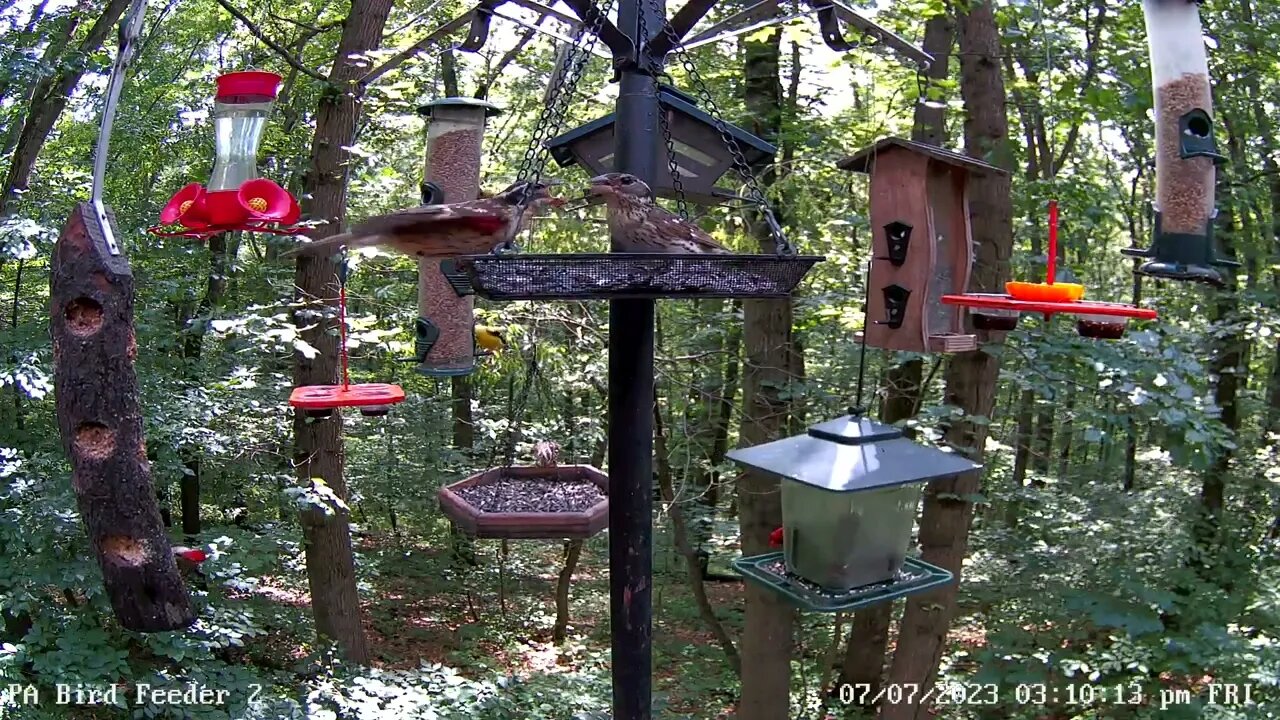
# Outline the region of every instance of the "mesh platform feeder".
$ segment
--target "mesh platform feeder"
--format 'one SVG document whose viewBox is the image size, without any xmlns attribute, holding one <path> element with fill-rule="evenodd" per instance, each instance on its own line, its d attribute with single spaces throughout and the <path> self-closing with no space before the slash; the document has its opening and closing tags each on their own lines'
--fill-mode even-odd
<svg viewBox="0 0 1280 720">
<path fill-rule="evenodd" d="M 1156 201 L 1153 245 L 1148 250 L 1126 249 L 1125 254 L 1151 258 L 1137 272 L 1159 278 L 1196 281 L 1222 287 L 1224 279 L 1216 267 L 1237 267 L 1239 263 L 1218 257 L 1214 240 L 1216 164 L 1226 160 L 1218 151 L 1213 133 L 1212 96 L 1205 45 L 1198 7 L 1201 0 L 1141 0 L 1147 31 L 1155 101 L 1156 154 Z"/>
<path fill-rule="evenodd" d="M 51 313 L 57 416 L 61 439 L 72 464 L 72 484 L 80 514 L 97 557 L 114 614 L 126 629 L 145 632 L 176 630 L 190 625 L 195 618 L 161 519 L 147 459 L 134 361 L 138 351 L 133 320 L 134 280 L 127 259 L 122 253 L 113 219 L 102 198 L 111 127 L 127 65 L 142 24 L 146 0 L 134 0 L 122 22 L 119 51 L 111 71 L 96 152 L 91 200 L 72 211 L 57 244 L 52 262 Z"/>
<path fill-rule="evenodd" d="M 469 374 L 475 370 L 474 299 L 468 280 L 457 269 L 455 261 L 419 259 L 419 316 L 415 326 L 415 358 L 419 363 L 419 373 L 430 376 L 453 376 Z M 483 140 L 487 117 L 498 115 L 499 109 L 491 103 L 471 98 L 444 98 L 425 104 L 418 111 L 427 118 L 427 149 L 424 175 L 427 185 L 437 197 L 423 198 L 434 203 L 468 201 L 479 197 Z"/>
</svg>

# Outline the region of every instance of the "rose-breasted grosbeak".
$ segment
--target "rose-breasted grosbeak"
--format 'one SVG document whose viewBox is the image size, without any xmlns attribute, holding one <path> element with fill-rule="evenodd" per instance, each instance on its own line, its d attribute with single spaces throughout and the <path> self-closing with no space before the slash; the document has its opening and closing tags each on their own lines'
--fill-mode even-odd
<svg viewBox="0 0 1280 720">
<path fill-rule="evenodd" d="M 589 193 L 603 197 L 607 206 L 608 225 L 611 233 L 613 249 L 623 252 L 648 253 L 726 254 L 730 252 L 697 226 L 658 206 L 648 185 L 633 175 L 625 173 L 608 173 L 591 179 Z"/>
<path fill-rule="evenodd" d="M 492 197 L 454 203 L 420 206 L 366 219 L 346 232 L 304 244 L 289 251 L 285 255 L 334 253 L 344 246 L 349 249 L 370 246 L 386 246 L 411 256 L 441 258 L 486 253 L 524 229 L 537 210 L 545 205 L 560 206 L 565 200 L 550 195 L 549 190 L 555 181 L 534 183 L 515 183 Z M 518 215 L 520 228 L 511 232 Z M 526 202 L 524 210 L 520 211 L 521 201 Z"/>
</svg>

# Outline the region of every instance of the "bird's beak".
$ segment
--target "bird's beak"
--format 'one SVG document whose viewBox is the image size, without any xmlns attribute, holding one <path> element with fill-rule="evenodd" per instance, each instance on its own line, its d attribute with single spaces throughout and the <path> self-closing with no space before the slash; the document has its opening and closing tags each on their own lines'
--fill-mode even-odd
<svg viewBox="0 0 1280 720">
<path fill-rule="evenodd" d="M 587 190 L 587 195 L 598 195 L 612 191 L 613 187 L 612 180 L 608 175 L 602 175 L 591 178 L 590 185 Z"/>
</svg>

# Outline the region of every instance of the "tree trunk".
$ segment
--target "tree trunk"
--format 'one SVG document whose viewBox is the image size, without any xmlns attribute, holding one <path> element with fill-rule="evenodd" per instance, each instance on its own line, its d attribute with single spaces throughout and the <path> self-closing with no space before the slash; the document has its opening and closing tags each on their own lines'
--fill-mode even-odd
<svg viewBox="0 0 1280 720">
<path fill-rule="evenodd" d="M 724 462 L 728 447 L 728 438 L 739 382 L 741 363 L 740 355 L 743 331 L 736 318 L 731 321 L 725 342 L 724 363 L 715 411 L 714 429 L 709 464 L 713 468 Z M 707 488 L 705 495 L 705 504 L 713 514 L 719 504 L 722 479 L 714 469 L 710 469 L 704 483 Z M 731 306 L 736 314 L 742 302 L 734 299 Z"/>
<path fill-rule="evenodd" d="M 311 149 L 311 164 L 304 182 L 309 216 L 328 221 L 315 236 L 319 239 L 339 232 L 344 220 L 350 156 L 346 149 L 355 143 L 356 126 L 365 89 L 354 81 L 365 71 L 359 57 L 378 47 L 393 0 L 353 0 L 329 77 L 331 87 L 322 94 L 316 112 L 316 129 Z M 312 508 L 302 511 L 308 577 L 317 632 L 336 641 L 350 661 L 363 664 L 369 660 L 369 651 L 361 619 L 347 511 L 343 507 L 330 510 Z M 329 307 L 330 299 L 336 297 L 337 264 L 329 257 L 298 256 L 295 281 L 304 303 L 319 304 L 327 320 L 302 335 L 319 352 L 311 359 L 297 351 L 294 378 L 296 385 L 334 384 L 337 380 L 337 337 Z M 319 421 L 300 412 L 295 413 L 295 459 L 299 479 L 307 486 L 312 478 L 321 478 L 337 497 L 346 499 L 341 416 L 339 412 Z M 299 311 L 299 326 L 315 323 L 315 319 Z"/>
<path fill-rule="evenodd" d="M 570 618 L 569 613 L 569 593 L 573 574 L 579 560 L 583 544 L 581 538 L 564 542 L 564 564 L 558 576 L 556 590 L 556 617 L 552 635 L 554 644 L 561 645 L 567 637 L 567 630 Z"/>
<path fill-rule="evenodd" d="M 134 325 L 134 279 L 126 256 L 110 254 L 95 209 L 87 202 L 75 207 L 57 243 L 52 265 L 51 313 L 57 418 L 62 443 L 73 467 L 71 482 L 84 525 L 97 557 L 114 614 L 124 628 L 145 632 L 176 630 L 190 625 L 195 618 L 160 517 L 146 453 L 135 364 L 137 346 Z"/>
<path fill-rule="evenodd" d="M 1035 436 L 1031 464 L 1034 471 L 1043 475 L 1049 472 L 1054 436 L 1054 405 L 1051 401 L 1042 406 L 1037 414 L 1035 426 Z"/>
<path fill-rule="evenodd" d="M 781 391 L 789 384 L 788 369 L 791 363 L 792 301 L 788 299 L 743 301 L 746 362 L 743 370 L 744 406 L 740 443 L 747 448 L 780 438 L 788 425 L 790 405 Z M 737 713 L 738 720 L 777 720 L 789 716 L 790 656 L 792 651 L 795 611 L 783 597 L 748 582 L 745 586 L 744 630 L 740 642 L 742 692 Z M 780 79 L 780 29 L 774 29 L 761 41 L 745 41 L 745 99 L 757 136 L 775 137 L 780 129 L 782 90 Z M 748 470 L 739 475 L 736 497 L 743 555 L 753 555 L 769 552 L 768 536 L 782 524 L 779 480 L 763 473 Z M 750 228 L 763 253 L 773 252 L 773 242 L 766 224 L 757 217 Z M 772 183 L 772 173 L 765 173 L 764 182 Z"/>
<path fill-rule="evenodd" d="M 1027 472 L 1031 464 L 1032 436 L 1034 417 L 1035 390 L 1027 389 L 1021 392 L 1018 404 L 1015 453 L 1012 480 L 1014 487 L 1022 487 L 1026 485 Z"/>
<path fill-rule="evenodd" d="M 0 216 L 7 214 L 7 208 L 14 198 L 14 192 L 26 191 L 38 155 L 84 73 L 90 56 L 98 51 L 130 3 L 130 0 L 110 0 L 84 39 L 70 56 L 62 58 L 61 69 L 44 84 L 37 84 L 16 145 L 0 199 Z"/>
<path fill-rule="evenodd" d="M 454 448 L 469 450 L 474 449 L 474 423 L 472 411 L 472 404 L 473 400 L 472 389 L 473 385 L 469 376 L 452 376 L 451 381 L 452 431 Z"/>
<path fill-rule="evenodd" d="M 888 603 L 856 612 L 852 620 L 841 670 L 841 681 L 859 689 L 854 698 L 869 699 L 875 697 L 882 686 L 893 604 Z M 927 97 L 935 102 L 919 102 L 915 105 L 912 139 L 921 143 L 940 146 L 946 143 L 945 104 L 937 101 L 945 97 L 945 92 L 933 90 L 937 83 L 948 78 L 956 25 L 948 7 L 926 22 L 923 49 L 935 57 L 935 61 L 925 73 Z M 913 417 L 920 407 L 923 393 L 923 359 L 913 359 L 889 369 L 885 382 L 886 395 L 882 406 L 881 421 L 892 424 Z M 869 688 L 869 692 L 862 693 L 860 688 Z"/>
<path fill-rule="evenodd" d="M 1006 169 L 1011 167 L 1005 87 L 999 64 L 1000 38 L 992 1 L 970 3 L 958 16 L 958 33 L 961 62 L 961 90 L 966 106 L 965 136 L 967 153 Z M 914 700 L 883 708 L 883 720 L 908 720 L 927 716 L 919 701 L 925 689 L 933 685 L 954 609 L 957 585 L 952 583 L 941 590 L 908 599 L 889 676 L 889 683 L 922 688 Z M 1009 177 L 988 175 L 971 179 L 971 217 L 975 246 L 975 265 L 970 288 L 976 292 L 1000 292 L 1008 278 L 1013 235 Z M 969 497 L 980 490 L 981 470 L 933 483 L 926 489 L 920 526 L 920 542 L 924 560 L 950 570 L 961 581 L 961 565 L 966 554 L 973 504 Z M 999 371 L 999 357 L 979 351 L 955 355 L 946 371 L 946 403 L 960 407 L 967 416 L 988 417 L 993 406 Z M 988 426 L 959 419 L 948 426 L 945 437 L 947 443 L 980 462 Z"/>
</svg>

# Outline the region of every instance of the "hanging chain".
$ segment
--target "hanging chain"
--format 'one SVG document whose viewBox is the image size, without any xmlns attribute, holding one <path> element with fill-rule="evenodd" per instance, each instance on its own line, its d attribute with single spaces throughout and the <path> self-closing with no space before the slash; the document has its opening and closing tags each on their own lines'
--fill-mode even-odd
<svg viewBox="0 0 1280 720">
<path fill-rule="evenodd" d="M 540 181 L 548 160 L 545 142 L 559 133 L 563 125 L 574 91 L 584 72 L 604 20 L 614 4 L 614 0 L 605 0 L 589 26 L 585 20 L 577 26 L 562 66 L 558 68 L 548 88 L 548 95 L 551 99 L 540 114 L 517 172 L 517 182 L 528 183 L 517 208 L 517 216 L 508 236 L 496 250 L 516 250 L 514 239 L 520 229 L 524 213 L 532 198 L 527 188 Z"/>
<path fill-rule="evenodd" d="M 672 43 L 672 53 L 676 55 L 693 84 L 701 102 L 705 105 L 725 146 L 731 154 L 734 168 L 748 186 L 748 199 L 758 206 L 768 225 L 779 255 L 793 255 L 795 251 L 786 238 L 777 219 L 743 153 L 736 139 L 732 136 L 719 108 L 688 52 L 670 24 L 664 23 L 664 32 Z"/>
<path fill-rule="evenodd" d="M 659 97 L 658 115 L 659 123 L 666 146 L 668 161 L 668 167 L 672 180 L 677 208 L 679 216 L 687 220 L 689 217 L 689 213 L 681 177 L 673 138 L 669 124 L 668 113 L 662 105 Z"/>
<path fill-rule="evenodd" d="M 533 387 L 539 372 L 539 365 L 537 355 L 537 343 L 531 349 L 526 371 L 525 381 L 518 398 L 510 409 L 506 434 L 501 446 L 495 446 L 488 465 L 492 468 L 499 447 L 503 448 L 503 468 L 511 468 L 514 464 L 517 435 Z"/>
</svg>

